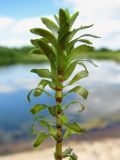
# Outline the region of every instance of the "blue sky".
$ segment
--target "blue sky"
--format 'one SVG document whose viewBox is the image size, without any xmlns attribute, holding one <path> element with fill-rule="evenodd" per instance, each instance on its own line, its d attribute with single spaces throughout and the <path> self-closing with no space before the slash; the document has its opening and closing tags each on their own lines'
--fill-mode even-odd
<svg viewBox="0 0 120 160">
<path fill-rule="evenodd" d="M 102 37 L 101 39 L 97 40 L 92 39 L 93 42 L 95 47 L 99 48 L 101 47 L 105 47 L 113 49 L 119 49 L 120 47 L 120 12 L 120 1 L 118 0 L 113 0 L 115 1 L 109 0 L 0 0 L 0 45 L 4 46 L 17 47 L 28 45 L 30 45 L 30 41 L 33 37 L 33 35 L 29 33 L 30 28 L 37 27 L 44 27 L 40 20 L 40 17 L 45 16 L 52 18 L 55 13 L 58 13 L 59 8 L 67 8 L 72 12 L 77 11 L 81 12 L 74 27 L 78 27 L 81 25 L 88 25 L 93 23 L 95 24 L 93 28 L 85 31 L 87 32 L 84 33 L 88 33 L 95 34 Z"/>
<path fill-rule="evenodd" d="M 54 0 L 0 0 L 0 16 L 8 16 L 16 18 L 34 17 L 37 16 L 50 15 L 51 13 L 51 15 L 57 12 L 60 6 L 56 3 L 55 2 Z M 62 2 L 61 5 L 62 8 L 64 6 Z"/>
</svg>

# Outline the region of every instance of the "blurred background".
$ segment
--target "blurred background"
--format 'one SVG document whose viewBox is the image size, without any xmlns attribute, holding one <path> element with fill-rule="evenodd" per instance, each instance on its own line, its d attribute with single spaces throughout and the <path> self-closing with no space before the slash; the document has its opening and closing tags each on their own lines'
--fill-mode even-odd
<svg viewBox="0 0 120 160">
<path fill-rule="evenodd" d="M 98 67 L 95 67 L 87 63 L 86 64 L 90 73 L 90 76 L 84 80 L 81 80 L 78 84 L 82 84 L 88 89 L 90 94 L 87 101 L 85 102 L 86 110 L 78 115 L 76 112 L 79 108 L 71 108 L 67 113 L 72 120 L 77 120 L 83 125 L 87 126 L 90 130 L 85 135 L 75 136 L 68 140 L 68 144 L 73 141 L 76 142 L 75 148 L 79 152 L 84 153 L 82 160 L 86 160 L 89 158 L 93 160 L 97 158 L 101 160 L 120 160 L 120 1 L 116 0 L 112 1 L 108 0 L 45 0 L 46 1 L 40 0 L 0 0 L 0 156 L 0 160 L 7 160 L 7 158 L 13 160 L 18 160 L 20 156 L 16 157 L 12 157 L 12 153 L 15 153 L 32 150 L 32 138 L 31 129 L 33 117 L 30 113 L 29 110 L 32 105 L 39 102 L 52 104 L 54 103 L 52 99 L 43 94 L 40 98 L 33 98 L 33 99 L 30 105 L 26 99 L 28 91 L 36 86 L 40 80 L 38 76 L 29 72 L 33 68 L 44 67 L 42 66 L 48 67 L 47 61 L 45 57 L 33 56 L 29 53 L 32 48 L 29 40 L 36 37 L 29 32 L 30 28 L 41 27 L 45 27 L 41 22 L 40 17 L 47 17 L 53 19 L 53 15 L 58 13 L 59 8 L 68 8 L 70 12 L 79 11 L 79 16 L 74 27 L 78 27 L 82 25 L 88 25 L 94 23 L 93 27 L 81 33 L 88 33 L 97 35 L 103 37 L 100 39 L 89 39 L 94 43 L 95 51 L 89 53 L 81 54 L 81 57 L 87 57 L 93 59 Z M 72 98 L 77 99 L 80 98 L 71 94 L 67 101 Z M 37 152 L 31 159 L 37 160 Z M 48 148 L 52 143 L 49 145 L 45 144 L 42 148 Z M 47 116 L 47 113 L 43 112 L 43 114 Z M 28 158 L 29 152 L 26 152 Z M 78 67 L 75 72 L 79 71 Z M 91 145 L 92 144 L 93 148 L 91 151 Z M 9 156 L 10 153 L 11 159 Z"/>
</svg>

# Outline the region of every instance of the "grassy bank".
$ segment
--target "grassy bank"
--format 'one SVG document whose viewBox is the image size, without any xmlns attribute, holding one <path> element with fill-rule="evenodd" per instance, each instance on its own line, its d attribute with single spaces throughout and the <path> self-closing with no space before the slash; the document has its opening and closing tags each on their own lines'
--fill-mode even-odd
<svg viewBox="0 0 120 160">
<path fill-rule="evenodd" d="M 26 47 L 18 48 L 14 48 L 0 47 L 0 65 L 6 65 L 17 64 L 21 63 L 25 64 L 34 63 L 43 63 L 47 61 L 47 59 L 43 56 L 35 56 L 30 53 L 30 52 L 32 48 L 33 47 Z"/>
<path fill-rule="evenodd" d="M 42 56 L 36 55 L 32 55 L 30 52 L 32 48 L 33 47 L 28 47 L 14 48 L 0 47 L 0 65 L 7 65 L 23 63 L 25 64 L 34 63 L 42 63 L 47 62 L 47 60 L 44 56 L 40 55 Z M 114 60 L 118 62 L 120 62 L 120 51 L 112 51 L 105 49 L 101 49 L 96 51 L 80 54 L 80 57 L 86 58 L 87 57 L 92 59 L 103 60 Z"/>
</svg>

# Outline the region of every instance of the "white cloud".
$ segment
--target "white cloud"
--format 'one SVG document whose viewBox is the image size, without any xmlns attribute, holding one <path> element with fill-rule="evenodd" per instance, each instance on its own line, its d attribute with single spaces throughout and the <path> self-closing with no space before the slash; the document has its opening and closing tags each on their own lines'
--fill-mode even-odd
<svg viewBox="0 0 120 160">
<path fill-rule="evenodd" d="M 116 0 L 113 1 L 109 0 L 100 0 L 102 1 L 96 0 L 61 0 L 63 1 L 58 0 L 58 1 L 54 0 L 55 3 L 60 6 L 61 3 L 64 3 L 64 6 L 70 8 L 74 11 L 79 10 L 80 14 L 76 22 L 75 27 L 77 27 L 82 24 L 85 25 L 93 23 L 96 25 L 92 28 L 84 32 L 95 34 L 98 35 L 102 37 L 101 39 L 92 39 L 95 47 L 106 47 L 114 49 L 119 49 L 120 47 L 120 18 L 119 14 L 120 8 L 120 1 Z M 15 19 L 11 17 L 0 17 L 0 45 L 15 46 L 30 45 L 30 39 L 36 37 L 30 33 L 28 29 L 35 27 L 43 27 L 44 25 L 40 22 L 40 17 L 30 18 L 31 17 L 19 20 Z"/>
<path fill-rule="evenodd" d="M 115 49 L 120 48 L 120 8 L 120 1 L 118 0 L 113 0 L 115 1 L 109 0 L 69 0 L 63 0 L 62 2 L 69 5 L 73 10 L 74 11 L 78 10 L 80 13 L 79 17 L 76 24 L 86 24 L 93 23 L 96 25 L 92 28 L 91 32 L 101 36 L 102 38 L 98 40 L 94 40 L 95 46 L 100 47 L 104 46 L 107 47 Z"/>
<path fill-rule="evenodd" d="M 11 46 L 15 46 L 30 45 L 30 38 L 31 38 L 35 37 L 33 36 L 32 35 L 29 30 L 31 29 L 29 28 L 37 27 L 41 27 L 39 26 L 43 27 L 43 25 L 40 20 L 41 19 L 37 17 L 35 18 L 29 18 L 18 20 L 8 17 L 0 17 L 0 45 Z"/>
<path fill-rule="evenodd" d="M 16 89 L 9 85 L 2 85 L 4 84 L 0 85 L 0 93 L 9 93 L 17 91 L 16 90 Z"/>
</svg>

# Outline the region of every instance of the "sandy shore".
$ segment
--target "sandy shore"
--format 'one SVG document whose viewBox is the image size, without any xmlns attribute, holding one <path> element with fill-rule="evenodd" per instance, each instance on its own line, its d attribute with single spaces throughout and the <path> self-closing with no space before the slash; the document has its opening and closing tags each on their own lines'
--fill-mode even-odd
<svg viewBox="0 0 120 160">
<path fill-rule="evenodd" d="M 70 146 L 74 149 L 78 156 L 78 160 L 120 160 L 120 138 L 109 139 L 103 140 L 98 141 L 98 140 L 91 142 L 90 140 L 89 142 L 85 141 L 79 143 L 75 142 L 71 142 L 66 146 L 64 146 L 64 148 L 68 148 Z M 0 160 L 51 160 L 55 159 L 53 157 L 54 148 L 47 148 L 49 149 L 41 150 L 39 148 L 39 150 L 28 152 L 19 153 L 11 155 L 3 156 L 0 157 Z"/>
</svg>

